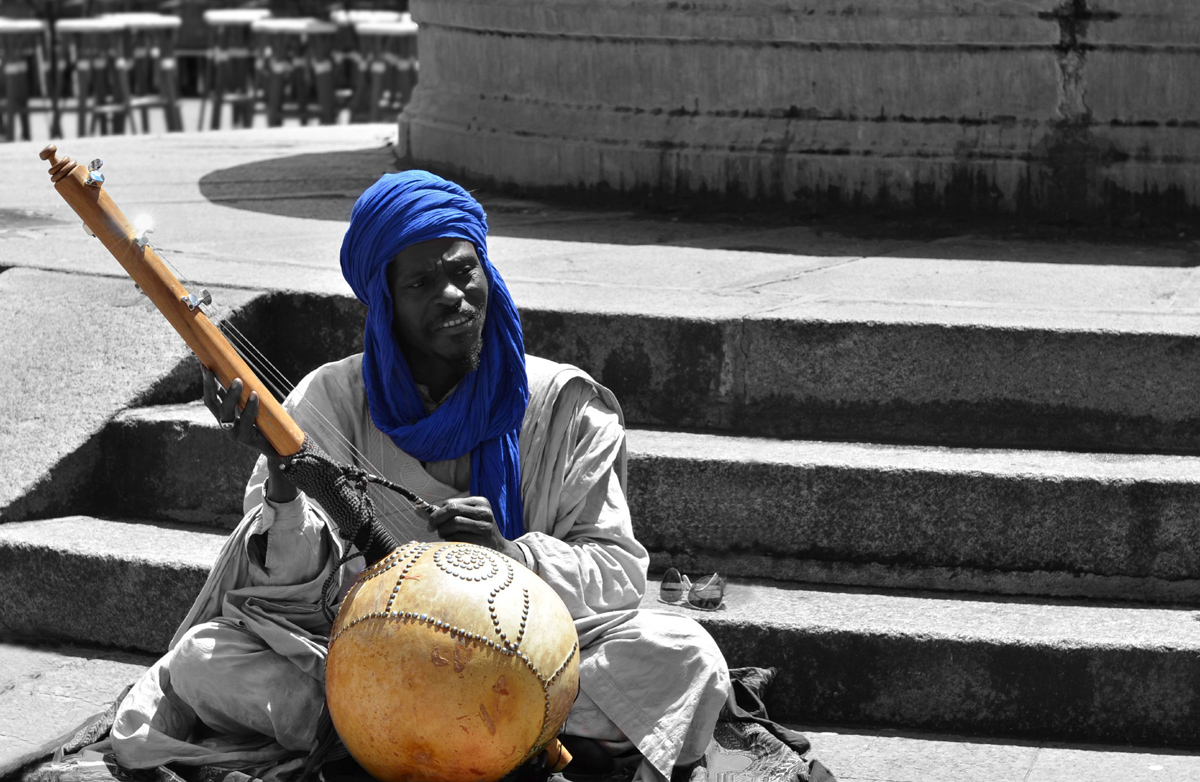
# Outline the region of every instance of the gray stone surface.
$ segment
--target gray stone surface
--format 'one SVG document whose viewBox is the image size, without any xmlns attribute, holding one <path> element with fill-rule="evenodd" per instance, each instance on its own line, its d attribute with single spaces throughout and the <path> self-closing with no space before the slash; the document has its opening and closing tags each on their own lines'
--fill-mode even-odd
<svg viewBox="0 0 1200 782">
<path fill-rule="evenodd" d="M 0 641 L 0 768 L 71 729 L 88 717 L 107 708 L 127 685 L 132 684 L 154 659 L 146 655 L 65 645 L 60 646 L 40 645 L 30 646 Z"/>
<path fill-rule="evenodd" d="M 1200 204 L 1196 173 L 1200 157 L 1197 99 L 1188 89 L 1200 16 L 1188 0 L 1107 3 L 1104 8 L 1055 0 L 997 0 L 985 3 L 836 0 L 781 5 L 767 0 L 687 3 L 413 0 L 412 11 L 421 24 L 422 79 L 401 119 L 402 146 L 421 160 L 520 186 L 766 202 L 805 209 L 938 210 L 959 214 L 1037 214 L 1059 219 L 1081 215 L 1189 219 Z"/>
<path fill-rule="evenodd" d="M 106 514 L 120 518 L 133 517 L 178 522 L 231 529 L 242 517 L 242 491 L 257 458 L 255 453 L 230 441 L 201 402 L 183 404 L 136 408 L 121 413 L 110 422 L 103 435 L 102 461 L 99 471 L 109 490 L 96 506 Z"/>
<path fill-rule="evenodd" d="M 822 760 L 835 772 L 839 780 L 860 780 L 864 782 L 994 782 L 998 780 L 1019 780 L 1023 782 L 1107 782 L 1115 778 L 1141 782 L 1194 782 L 1200 778 L 1200 756 L 1192 752 L 1175 752 L 1117 745 L 1068 745 L 948 735 L 801 728 L 813 743 L 813 756 Z"/>
<path fill-rule="evenodd" d="M 804 582 L 1196 603 L 1200 598 L 1200 554 L 1193 535 L 1193 510 L 1200 502 L 1196 457 L 964 449 L 772 440 L 634 429 L 629 431 L 629 497 L 637 536 L 651 550 L 653 566 Z M 229 442 L 200 403 L 131 409 L 117 416 L 104 431 L 101 474 L 108 489 L 104 513 L 231 527 L 242 515 L 241 496 L 254 454 Z"/>
<path fill-rule="evenodd" d="M 339 272 L 337 258 L 345 225 L 325 219 L 310 220 L 311 203 L 332 204 L 340 217 L 348 217 L 353 200 L 381 173 L 394 169 L 394 157 L 385 143 L 395 133 L 391 127 L 363 126 L 241 131 L 216 134 L 172 134 L 153 138 L 121 136 L 95 137 L 59 142 L 60 154 L 87 161 L 96 156 L 105 159 L 106 188 L 116 203 L 130 218 L 148 214 L 156 228 L 150 239 L 162 257 L 193 283 L 239 288 L 350 293 Z M 7 263 L 123 278 L 125 273 L 97 243 L 83 241 L 78 219 L 53 188 L 38 153 L 43 143 L 13 143 L 0 150 L 0 157 L 17 178 L 0 199 L 0 208 L 31 212 L 43 218 L 38 225 L 0 233 L 0 247 Z M 278 165 L 258 173 L 249 184 L 235 176 L 217 177 L 206 187 L 201 180 L 209 173 L 269 159 L 324 154 L 303 164 Z M 279 215 L 246 209 L 240 190 L 260 190 L 266 177 Z M 342 154 L 347 150 L 370 150 L 350 171 Z M 250 199 L 261 207 L 261 196 Z"/>
<path fill-rule="evenodd" d="M 1194 536 L 1194 510 L 1200 502 L 1196 458 L 785 441 L 640 430 L 630 431 L 630 504 L 639 538 L 651 551 L 655 566 L 800 581 L 1013 593 L 1195 602 L 1200 596 L 1200 552 Z"/>
<path fill-rule="evenodd" d="M 27 639 L 54 640 L 162 653 L 199 591 L 226 537 L 222 531 L 191 530 L 159 524 L 140 524 L 78 516 L 0 525 L 0 632 Z"/>
<path fill-rule="evenodd" d="M 777 666 L 781 674 L 766 705 L 777 719 L 830 724 L 867 724 L 979 734 L 1191 747 L 1200 743 L 1195 721 L 1200 713 L 1200 673 L 1192 662 L 1200 647 L 1195 610 L 909 594 L 822 590 L 765 583 L 735 583 L 728 588 L 725 611 L 703 612 L 656 603 L 656 583 L 642 604 L 682 613 L 700 621 L 714 636 L 731 665 Z"/>
<path fill-rule="evenodd" d="M 1167 754 L 1150 751 L 1127 751 L 1120 747 L 1100 752 L 1083 748 L 1047 748 L 1039 750 L 1025 782 L 1101 782 L 1112 778 L 1114 773 L 1131 780 L 1182 782 L 1193 782 L 1200 779 L 1200 759 L 1195 754 L 1182 752 Z"/>
</svg>

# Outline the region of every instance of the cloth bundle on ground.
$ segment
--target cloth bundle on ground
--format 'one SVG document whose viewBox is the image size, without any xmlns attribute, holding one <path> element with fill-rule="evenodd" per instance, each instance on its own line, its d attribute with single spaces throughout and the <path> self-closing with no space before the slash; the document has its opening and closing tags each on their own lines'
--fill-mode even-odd
<svg viewBox="0 0 1200 782">
<path fill-rule="evenodd" d="M 731 669 L 732 693 L 723 710 L 704 758 L 692 768 L 676 774 L 676 782 L 837 782 L 834 776 L 818 761 L 805 758 L 811 745 L 802 734 L 770 721 L 763 703 L 774 669 L 751 668 Z M 109 733 L 123 693 L 108 709 L 85 720 L 79 727 L 5 766 L 0 766 L 0 782 L 261 782 L 241 771 L 212 766 L 184 769 L 168 765 L 136 771 L 120 767 L 113 755 Z M 364 772 L 360 777 L 326 775 L 327 779 L 343 782 L 371 782 Z M 288 765 L 294 770 L 302 765 L 293 760 Z M 617 779 L 630 777 L 630 771 L 616 775 Z M 549 782 L 562 782 L 556 774 Z"/>
</svg>

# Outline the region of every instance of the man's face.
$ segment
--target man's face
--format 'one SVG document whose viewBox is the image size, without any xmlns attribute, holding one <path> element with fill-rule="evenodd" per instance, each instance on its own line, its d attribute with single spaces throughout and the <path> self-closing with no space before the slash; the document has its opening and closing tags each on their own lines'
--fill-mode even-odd
<svg viewBox="0 0 1200 782">
<path fill-rule="evenodd" d="M 488 295 L 488 282 L 482 265 L 472 244 L 464 240 L 445 238 L 412 245 L 396 255 L 387 268 L 387 282 L 393 298 L 393 332 L 417 380 L 431 372 L 452 372 L 460 376 L 478 367 Z"/>
</svg>

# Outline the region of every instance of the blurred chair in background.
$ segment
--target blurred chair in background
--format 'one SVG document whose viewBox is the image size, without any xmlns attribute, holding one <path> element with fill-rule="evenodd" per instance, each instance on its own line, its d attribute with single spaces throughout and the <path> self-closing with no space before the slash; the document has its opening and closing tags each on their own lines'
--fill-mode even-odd
<svg viewBox="0 0 1200 782">
<path fill-rule="evenodd" d="M 0 61 L 3 67 L 3 137 L 9 141 L 17 139 L 17 126 L 20 125 L 20 138 L 27 141 L 31 138 L 29 121 L 30 97 L 36 86 L 41 94 L 47 93 L 43 79 L 45 58 L 44 52 L 48 42 L 49 24 L 41 19 L 13 19 L 0 17 Z"/>
<path fill-rule="evenodd" d="M 258 97 L 260 67 L 258 63 L 251 28 L 253 23 L 271 16 L 268 9 L 211 9 L 204 12 L 203 19 L 209 31 L 208 68 L 207 86 L 201 106 L 199 125 L 203 130 L 206 106 L 211 109 L 210 128 L 216 130 L 221 128 L 223 106 L 228 102 L 231 107 L 231 127 L 250 128 L 253 124 Z"/>
<path fill-rule="evenodd" d="M 366 105 L 366 120 L 372 122 L 392 120 L 410 100 L 418 75 L 417 40 L 418 26 L 404 13 L 402 20 L 362 22 L 355 25 L 365 65 L 365 76 L 356 89 L 356 102 Z"/>
<path fill-rule="evenodd" d="M 149 12 L 121 12 L 100 17 L 115 22 L 121 27 L 114 45 L 117 67 L 117 78 L 122 81 L 129 95 L 128 107 L 141 115 L 141 132 L 146 133 L 150 128 L 149 117 L 151 109 L 162 109 L 166 129 L 170 132 L 183 131 L 182 117 L 179 106 L 179 78 L 175 47 L 182 21 L 180 17 Z"/>
<path fill-rule="evenodd" d="M 57 23 L 56 30 L 65 61 L 71 89 L 71 100 L 60 99 L 60 111 L 76 113 L 76 131 L 79 136 L 85 136 L 97 130 L 102 133 L 124 133 L 132 114 L 131 97 L 124 71 L 119 69 L 117 46 L 120 46 L 122 27 L 118 21 L 101 18 L 63 19 Z"/>
<path fill-rule="evenodd" d="M 271 127 L 281 126 L 285 116 L 298 117 L 303 125 L 315 116 L 323 125 L 336 123 L 338 109 L 336 98 L 332 51 L 337 28 L 333 23 L 310 17 L 288 18 L 272 18 L 257 20 L 251 27 L 266 70 L 264 95 L 267 123 Z"/>
<path fill-rule="evenodd" d="M 199 129 L 221 129 L 226 105 L 230 105 L 231 127 L 253 127 L 258 110 L 265 113 L 268 126 L 280 126 L 286 118 L 336 124 L 341 110 L 350 107 L 350 122 L 381 121 L 393 117 L 410 100 L 417 78 L 417 27 L 406 12 L 407 0 L 19 0 L 0 0 L 0 63 L 5 71 L 0 94 L 0 139 L 30 138 L 30 111 L 49 111 L 51 138 L 61 137 L 61 114 L 75 112 L 72 129 L 80 135 L 150 131 L 151 127 L 182 130 L 181 100 L 185 95 L 200 97 Z M 152 110 L 162 110 L 163 125 L 151 125 Z"/>
</svg>

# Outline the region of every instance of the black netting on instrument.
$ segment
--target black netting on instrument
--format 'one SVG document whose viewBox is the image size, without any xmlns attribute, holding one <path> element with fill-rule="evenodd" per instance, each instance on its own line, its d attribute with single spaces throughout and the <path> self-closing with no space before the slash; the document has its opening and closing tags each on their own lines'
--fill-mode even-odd
<svg viewBox="0 0 1200 782">
<path fill-rule="evenodd" d="M 351 543 L 365 558 L 368 567 L 383 559 L 400 545 L 393 535 L 377 521 L 374 506 L 367 492 L 367 483 L 376 483 L 399 493 L 423 511 L 431 511 L 433 507 L 406 488 L 356 467 L 335 462 L 307 435 L 297 454 L 282 458 L 284 472 L 301 491 L 320 504 L 337 527 L 341 538 Z M 349 551 L 325 581 L 323 592 L 325 613 L 333 620 L 330 597 L 340 565 L 354 557 Z"/>
</svg>

